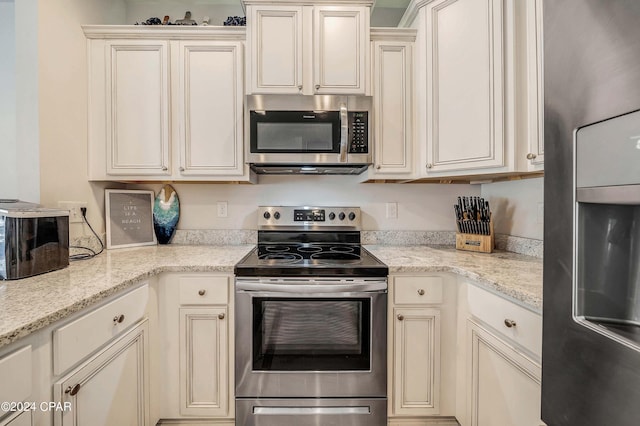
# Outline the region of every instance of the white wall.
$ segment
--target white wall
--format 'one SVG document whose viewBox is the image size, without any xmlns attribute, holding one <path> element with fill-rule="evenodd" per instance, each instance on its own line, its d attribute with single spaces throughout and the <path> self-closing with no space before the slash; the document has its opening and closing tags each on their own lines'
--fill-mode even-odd
<svg viewBox="0 0 640 426">
<path fill-rule="evenodd" d="M 259 185 L 233 185 L 173 184 L 181 203 L 181 216 L 178 229 L 255 229 L 257 221 L 256 208 L 261 205 L 328 205 L 361 207 L 363 211 L 363 228 L 367 230 L 455 230 L 453 205 L 458 195 L 480 195 L 480 187 L 476 185 L 393 184 L 359 184 L 357 176 L 261 176 Z M 398 219 L 386 219 L 386 202 L 396 202 L 398 206 Z M 226 201 L 228 205 L 228 218 L 218 218 L 215 204 L 219 201 Z M 153 189 L 157 193 L 162 185 L 135 185 L 130 188 Z"/>
<path fill-rule="evenodd" d="M 545 178 L 528 179 L 487 184 L 482 184 L 482 198 L 489 199 L 494 219 L 494 229 L 498 233 L 543 240 L 543 218 L 542 213 L 544 196 L 543 183 Z"/>
<path fill-rule="evenodd" d="M 15 18 L 15 6 L 13 0 L 0 0 L 0 55 L 3 59 L 0 63 L 0 110 L 0 159 L 0 199 L 13 198 L 18 198 L 17 172 L 16 135 L 16 73 Z"/>
<path fill-rule="evenodd" d="M 104 229 L 104 184 L 90 184 L 87 179 L 87 72 L 86 39 L 80 25 L 88 23 L 99 24 L 120 24 L 124 22 L 125 12 L 124 2 L 120 0 L 39 0 L 39 18 L 37 22 L 39 51 L 39 94 L 40 170 L 41 202 L 48 207 L 57 207 L 58 201 L 88 201 L 88 218 L 97 230 Z M 89 233 L 88 229 L 80 224 L 71 224 L 71 237 Z M 29 30 L 34 32 L 35 24 L 31 22 Z"/>
</svg>

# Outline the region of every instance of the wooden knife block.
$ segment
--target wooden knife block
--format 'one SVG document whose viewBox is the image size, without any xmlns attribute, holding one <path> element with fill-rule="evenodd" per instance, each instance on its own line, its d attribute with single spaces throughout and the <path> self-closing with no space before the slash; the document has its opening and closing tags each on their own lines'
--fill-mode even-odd
<svg viewBox="0 0 640 426">
<path fill-rule="evenodd" d="M 490 234 L 488 235 L 462 233 L 456 232 L 456 249 L 461 250 L 486 253 L 492 253 L 495 243 L 493 224 L 493 220 L 489 220 L 489 226 Z"/>
</svg>

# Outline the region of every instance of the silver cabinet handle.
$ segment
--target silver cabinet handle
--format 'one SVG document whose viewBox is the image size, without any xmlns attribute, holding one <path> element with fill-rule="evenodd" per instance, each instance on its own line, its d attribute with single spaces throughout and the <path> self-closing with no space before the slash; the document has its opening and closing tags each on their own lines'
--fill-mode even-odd
<svg viewBox="0 0 640 426">
<path fill-rule="evenodd" d="M 426 166 L 427 169 L 431 169 L 433 167 L 432 163 L 427 163 Z"/>
<path fill-rule="evenodd" d="M 124 321 L 125 317 L 122 313 L 121 315 L 117 315 L 113 318 L 113 322 L 115 326 L 118 323 L 122 323 Z"/>
<path fill-rule="evenodd" d="M 403 321 L 404 320 L 404 316 L 402 314 L 398 314 L 397 317 L 397 318 L 399 321 Z"/>
<path fill-rule="evenodd" d="M 380 170 L 381 169 L 381 165 L 377 165 L 376 168 L 376 169 Z"/>
<path fill-rule="evenodd" d="M 198 293 L 200 296 L 204 296 L 206 294 L 206 290 L 202 289 L 198 291 Z"/>
<path fill-rule="evenodd" d="M 505 326 L 508 328 L 516 327 L 516 322 L 513 320 L 509 319 L 505 319 L 504 322 Z"/>
<path fill-rule="evenodd" d="M 65 393 L 70 395 L 73 396 L 77 394 L 79 391 L 81 386 L 79 383 L 73 386 L 69 386 L 65 389 Z"/>
<path fill-rule="evenodd" d="M 186 171 L 185 170 L 185 168 L 183 167 L 179 167 L 179 171 L 182 172 Z"/>
<path fill-rule="evenodd" d="M 418 289 L 417 291 L 418 295 L 423 296 L 425 294 L 425 290 L 423 289 Z"/>
<path fill-rule="evenodd" d="M 321 87 L 321 85 L 320 84 L 316 84 L 315 87 L 316 91 L 318 91 Z"/>
<path fill-rule="evenodd" d="M 225 318 L 225 313 L 220 313 L 218 316 L 219 319 L 222 320 Z"/>
<path fill-rule="evenodd" d="M 303 86 L 302 85 L 298 85 L 298 90 L 301 91 L 303 90 Z"/>
<path fill-rule="evenodd" d="M 532 153 L 528 153 L 526 157 L 528 160 L 532 160 L 536 158 L 537 156 L 536 154 Z"/>
<path fill-rule="evenodd" d="M 168 168 L 165 166 L 163 166 L 162 169 L 162 171 L 168 171 Z"/>
</svg>

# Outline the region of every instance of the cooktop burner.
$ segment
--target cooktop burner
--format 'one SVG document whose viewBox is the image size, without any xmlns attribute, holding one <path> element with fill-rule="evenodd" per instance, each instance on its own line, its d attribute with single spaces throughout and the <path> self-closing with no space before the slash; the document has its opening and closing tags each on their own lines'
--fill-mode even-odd
<svg viewBox="0 0 640 426">
<path fill-rule="evenodd" d="M 296 207 L 260 207 L 259 215 L 258 245 L 235 266 L 236 276 L 268 276 L 272 277 L 285 276 L 322 276 L 387 277 L 389 268 L 361 246 L 359 226 L 360 212 L 358 208 Z"/>
</svg>

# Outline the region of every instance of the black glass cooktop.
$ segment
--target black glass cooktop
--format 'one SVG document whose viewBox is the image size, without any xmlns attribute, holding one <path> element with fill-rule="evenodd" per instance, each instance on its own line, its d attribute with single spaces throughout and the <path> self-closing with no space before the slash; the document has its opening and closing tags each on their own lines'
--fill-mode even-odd
<svg viewBox="0 0 640 426">
<path fill-rule="evenodd" d="M 235 265 L 235 275 L 240 276 L 346 276 L 369 277 L 386 277 L 388 273 L 388 267 L 374 256 L 357 242 L 352 242 L 353 238 L 335 233 L 326 238 L 308 233 L 303 236 L 280 232 L 261 239 L 259 233 L 259 245 Z M 299 241 L 289 241 L 293 238 Z"/>
</svg>

